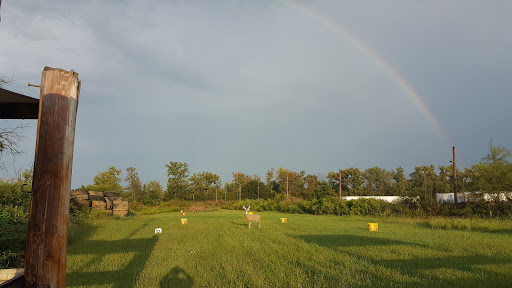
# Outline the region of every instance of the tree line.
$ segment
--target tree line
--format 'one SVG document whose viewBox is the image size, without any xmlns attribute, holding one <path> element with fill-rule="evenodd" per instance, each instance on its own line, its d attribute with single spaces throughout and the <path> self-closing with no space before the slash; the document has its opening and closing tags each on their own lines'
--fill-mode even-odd
<svg viewBox="0 0 512 288">
<path fill-rule="evenodd" d="M 191 174 L 187 162 L 170 162 L 166 165 L 168 178 L 165 190 L 158 181 L 151 181 L 146 184 L 142 184 L 135 167 L 126 168 L 126 186 L 122 187 L 121 169 L 111 167 L 95 176 L 93 180 L 94 184 L 80 187 L 83 190 L 106 191 L 122 193 L 125 199 L 146 204 L 156 204 L 163 201 L 175 200 L 218 201 L 227 201 L 253 199 L 269 199 L 278 196 L 307 200 L 318 199 L 328 196 L 375 196 L 386 195 L 419 197 L 427 203 L 434 202 L 436 193 L 453 193 L 455 177 L 457 192 L 472 191 L 489 192 L 512 191 L 512 164 L 509 160 L 512 155 L 512 151 L 502 146 L 495 146 L 491 138 L 489 145 L 489 153 L 477 164 L 463 170 L 456 170 L 456 178 L 453 174 L 453 166 L 438 166 L 430 165 L 416 166 L 413 172 L 406 175 L 402 166 L 390 171 L 376 166 L 362 170 L 353 167 L 330 172 L 325 177 L 309 174 L 304 171 L 293 171 L 284 168 L 268 169 L 264 179 L 257 175 L 248 175 L 238 171 L 232 173 L 232 180 L 222 185 L 219 175 L 206 171 Z"/>
</svg>

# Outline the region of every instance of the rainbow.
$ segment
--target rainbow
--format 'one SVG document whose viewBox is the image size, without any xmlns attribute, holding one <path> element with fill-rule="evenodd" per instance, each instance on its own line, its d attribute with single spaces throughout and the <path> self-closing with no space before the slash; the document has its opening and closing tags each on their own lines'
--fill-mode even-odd
<svg viewBox="0 0 512 288">
<path fill-rule="evenodd" d="M 391 79 L 395 81 L 398 86 L 416 107 L 433 128 L 436 133 L 441 137 L 446 138 L 445 134 L 441 128 L 437 120 L 422 100 L 419 95 L 394 68 L 383 59 L 372 49 L 354 35 L 344 29 L 337 23 L 321 13 L 321 12 L 303 3 L 297 2 L 293 0 L 276 0 L 306 15 L 310 16 L 327 29 L 350 40 L 350 43 L 372 59 Z"/>
</svg>

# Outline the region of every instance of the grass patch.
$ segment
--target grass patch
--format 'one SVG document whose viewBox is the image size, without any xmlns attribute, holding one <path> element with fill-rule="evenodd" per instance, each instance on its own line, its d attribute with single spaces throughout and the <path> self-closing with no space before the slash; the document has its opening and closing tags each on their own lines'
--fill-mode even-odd
<svg viewBox="0 0 512 288">
<path fill-rule="evenodd" d="M 84 225 L 78 226 L 68 250 L 67 287 L 329 287 L 505 287 L 512 283 L 512 235 L 506 231 L 512 227 L 511 220 L 496 221 L 479 219 L 461 223 L 450 220 L 399 218 L 319 216 L 270 212 L 258 212 L 262 220 L 262 229 L 248 229 L 243 211 L 223 211 L 187 213 L 188 224 L 182 226 L 180 213 L 167 213 L 155 215 L 140 215 L 123 219 L 96 219 Z M 469 225 L 470 229 L 439 228 L 442 222 L 457 223 L 458 227 Z M 367 222 L 379 222 L 379 232 L 369 232 Z M 164 233 L 155 235 L 154 230 L 161 227 Z M 280 217 L 288 217 L 288 223 L 280 223 Z"/>
<path fill-rule="evenodd" d="M 453 218 L 441 218 L 437 217 L 435 218 L 431 218 L 420 223 L 422 226 L 433 229 L 450 230 L 475 231 L 479 232 L 500 233 L 505 233 L 512 234 L 512 221 L 509 219 L 505 220 L 501 219 L 489 219 L 471 218 L 467 219 Z"/>
</svg>

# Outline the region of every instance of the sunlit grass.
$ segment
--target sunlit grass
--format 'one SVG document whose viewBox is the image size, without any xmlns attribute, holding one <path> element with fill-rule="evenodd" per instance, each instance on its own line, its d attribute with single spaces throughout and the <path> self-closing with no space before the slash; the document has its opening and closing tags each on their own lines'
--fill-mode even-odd
<svg viewBox="0 0 512 288">
<path fill-rule="evenodd" d="M 95 223 L 79 227 L 74 233 L 68 249 L 68 287 L 373 287 L 507 287 L 512 281 L 512 221 L 431 219 L 318 216 L 261 212 L 262 228 L 258 230 L 256 224 L 249 231 L 243 211 L 192 212 L 186 216 L 188 224 L 182 225 L 180 219 L 185 218 L 178 213 L 145 215 L 123 219 L 98 219 Z M 367 222 L 379 222 L 379 232 L 369 232 Z M 154 229 L 161 227 L 164 233 L 155 235 Z M 288 223 L 280 223 L 280 217 L 288 217 Z"/>
</svg>

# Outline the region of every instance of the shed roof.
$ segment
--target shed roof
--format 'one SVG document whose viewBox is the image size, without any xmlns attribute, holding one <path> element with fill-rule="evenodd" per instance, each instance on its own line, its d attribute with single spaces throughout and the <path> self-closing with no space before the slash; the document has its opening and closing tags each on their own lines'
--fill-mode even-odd
<svg viewBox="0 0 512 288">
<path fill-rule="evenodd" d="M 39 105 L 39 99 L 34 98 L 14 92 L 0 88 L 0 119 L 38 119 Z"/>
</svg>

